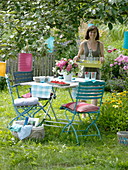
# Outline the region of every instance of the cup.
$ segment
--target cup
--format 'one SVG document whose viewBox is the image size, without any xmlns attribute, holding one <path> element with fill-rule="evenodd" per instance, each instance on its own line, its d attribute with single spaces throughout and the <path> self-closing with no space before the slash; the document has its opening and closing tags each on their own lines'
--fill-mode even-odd
<svg viewBox="0 0 128 170">
<path fill-rule="evenodd" d="M 96 65 L 97 63 L 98 65 L 99 59 L 98 57 L 94 57 L 94 61 Z"/>
<path fill-rule="evenodd" d="M 52 76 L 47 76 L 47 80 L 48 82 L 52 81 L 54 77 Z"/>
<path fill-rule="evenodd" d="M 90 78 L 90 72 L 86 72 L 84 73 L 85 79 L 85 81 L 88 81 Z"/>
<path fill-rule="evenodd" d="M 91 80 L 96 80 L 96 73 L 98 72 L 91 72 Z"/>
<path fill-rule="evenodd" d="M 43 83 L 45 82 L 45 76 L 40 76 L 40 82 Z"/>
</svg>

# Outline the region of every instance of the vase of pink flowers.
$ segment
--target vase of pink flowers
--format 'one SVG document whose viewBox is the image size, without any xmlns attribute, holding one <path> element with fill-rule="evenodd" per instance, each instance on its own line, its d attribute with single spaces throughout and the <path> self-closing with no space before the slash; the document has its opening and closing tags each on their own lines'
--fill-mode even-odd
<svg viewBox="0 0 128 170">
<path fill-rule="evenodd" d="M 67 73 L 63 73 L 64 82 L 65 81 L 71 81 L 72 79 L 73 74 L 72 73 L 68 74 Z"/>
<path fill-rule="evenodd" d="M 54 74 L 63 74 L 65 81 L 70 81 L 73 75 L 74 75 L 79 72 L 79 68 L 78 63 L 77 63 L 72 59 L 63 58 L 60 60 L 56 60 L 55 63 L 56 61 L 55 66 L 54 68 L 53 66 L 53 70 Z"/>
</svg>

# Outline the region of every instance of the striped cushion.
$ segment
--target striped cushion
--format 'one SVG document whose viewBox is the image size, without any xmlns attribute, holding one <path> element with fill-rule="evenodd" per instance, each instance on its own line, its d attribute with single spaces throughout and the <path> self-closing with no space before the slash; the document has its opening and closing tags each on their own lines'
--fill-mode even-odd
<svg viewBox="0 0 128 170">
<path fill-rule="evenodd" d="M 78 102 L 76 109 L 77 112 L 87 112 L 96 111 L 100 108 L 99 107 L 92 104 L 90 104 L 83 102 Z M 60 109 L 68 108 L 69 109 L 74 110 L 74 109 L 76 102 L 70 102 L 72 103 L 63 104 Z"/>
</svg>

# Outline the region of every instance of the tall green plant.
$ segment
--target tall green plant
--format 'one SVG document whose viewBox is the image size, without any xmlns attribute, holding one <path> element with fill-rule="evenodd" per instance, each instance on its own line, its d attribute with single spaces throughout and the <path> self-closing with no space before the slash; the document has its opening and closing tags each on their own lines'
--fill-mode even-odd
<svg viewBox="0 0 128 170">
<path fill-rule="evenodd" d="M 128 111 L 128 107 L 127 103 L 128 95 L 128 91 L 124 91 L 119 93 L 115 92 L 109 95 L 109 97 L 104 100 L 101 110 L 101 115 L 98 122 L 100 127 L 106 131 L 116 132 L 119 131 L 123 131 L 128 130 L 128 115 L 127 117 Z"/>
</svg>

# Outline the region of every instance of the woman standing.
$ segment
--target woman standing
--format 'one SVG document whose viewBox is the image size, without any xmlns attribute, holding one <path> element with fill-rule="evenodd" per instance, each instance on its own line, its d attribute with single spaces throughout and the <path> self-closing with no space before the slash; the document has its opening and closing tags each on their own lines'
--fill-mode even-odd
<svg viewBox="0 0 128 170">
<path fill-rule="evenodd" d="M 92 52 L 92 56 L 95 57 L 103 63 L 104 61 L 104 48 L 103 43 L 99 41 L 99 31 L 97 27 L 93 25 L 91 26 L 87 29 L 87 31 L 85 37 L 86 41 L 85 39 L 80 45 L 79 52 L 78 50 L 78 55 L 74 57 L 74 60 L 79 60 L 81 55 L 85 54 L 84 55 L 84 60 L 86 60 L 88 56 L 90 48 Z M 83 73 L 87 71 L 88 72 L 97 72 L 97 74 L 96 78 L 99 79 L 100 79 L 100 72 L 99 68 L 90 68 L 86 67 L 88 68 L 84 68 Z"/>
<path fill-rule="evenodd" d="M 93 25 L 89 27 L 88 27 L 85 37 L 86 41 L 85 39 L 80 45 L 79 52 L 78 50 L 78 55 L 74 57 L 74 61 L 75 59 L 76 61 L 80 59 L 80 56 L 84 54 L 84 60 L 86 60 L 89 54 L 89 50 L 93 51 L 92 52 L 92 56 L 95 57 L 103 63 L 104 61 L 104 48 L 103 43 L 99 41 L 99 31 L 97 27 Z M 82 78 L 83 76 L 84 78 L 84 72 L 97 72 L 96 77 L 96 79 L 100 79 L 101 78 L 100 74 L 100 70 L 101 69 L 97 68 L 84 67 L 83 72 Z M 92 104 L 97 105 L 97 100 L 92 100 Z"/>
</svg>

